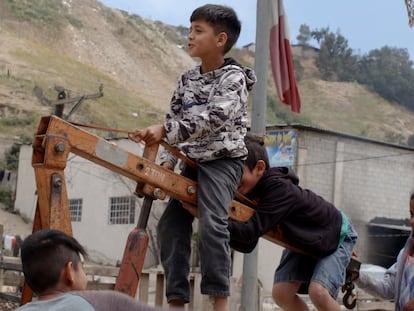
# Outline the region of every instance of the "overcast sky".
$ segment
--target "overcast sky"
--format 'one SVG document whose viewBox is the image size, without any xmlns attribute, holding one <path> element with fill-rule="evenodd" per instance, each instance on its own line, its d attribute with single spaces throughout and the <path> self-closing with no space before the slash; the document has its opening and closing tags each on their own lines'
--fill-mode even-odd
<svg viewBox="0 0 414 311">
<path fill-rule="evenodd" d="M 414 28 L 409 28 L 407 13 L 404 0 L 353 0 L 343 1 L 321 0 L 284 0 L 285 10 L 289 20 L 291 43 L 295 43 L 300 24 L 306 24 L 313 30 L 329 27 L 332 32 L 340 32 L 348 41 L 348 46 L 359 54 L 365 54 L 370 50 L 380 48 L 386 45 L 391 47 L 406 48 L 410 55 L 410 59 L 414 61 Z M 257 2 L 253 0 L 226 0 L 216 1 L 182 0 L 178 1 L 164 0 L 101 0 L 102 3 L 110 7 L 119 8 L 149 19 L 161 21 L 167 24 L 178 26 L 189 26 L 189 16 L 196 7 L 209 3 L 217 3 L 234 7 L 242 23 L 242 31 L 237 46 L 242 46 L 255 41 L 256 31 L 256 10 Z"/>
</svg>

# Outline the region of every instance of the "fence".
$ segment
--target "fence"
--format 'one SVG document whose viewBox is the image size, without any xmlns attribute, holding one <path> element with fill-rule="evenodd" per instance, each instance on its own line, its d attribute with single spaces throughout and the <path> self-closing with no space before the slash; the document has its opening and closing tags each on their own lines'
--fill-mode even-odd
<svg viewBox="0 0 414 311">
<path fill-rule="evenodd" d="M 0 310 L 4 311 L 13 310 L 20 304 L 20 290 L 24 281 L 20 260 L 18 257 L 3 257 L 0 261 Z M 160 269 L 147 269 L 142 272 L 136 297 L 140 301 L 148 305 L 155 306 L 167 306 L 165 295 L 164 272 Z M 88 278 L 88 282 L 87 289 L 103 290 L 106 289 L 113 290 L 119 270 L 119 268 L 111 266 L 91 265 L 86 264 L 84 268 Z M 357 296 L 357 303 L 355 311 L 367 311 L 378 310 L 389 311 L 394 310 L 393 303 L 386 301 L 382 301 L 371 296 L 362 291 L 358 291 Z M 187 310 L 204 310 L 205 298 L 199 291 L 201 279 L 200 273 L 190 273 L 191 302 L 186 307 Z M 230 298 L 230 311 L 238 311 L 240 304 L 240 286 L 236 286 L 236 282 L 232 282 L 232 295 Z M 264 298 L 259 287 L 258 289 L 260 305 L 258 310 L 263 311 L 274 311 L 281 310 L 272 302 L 271 298 Z M 304 297 L 309 303 L 309 307 L 313 310 L 308 298 Z M 347 310 L 343 306 L 341 310 Z"/>
<path fill-rule="evenodd" d="M 0 310 L 11 310 L 18 306 L 20 302 L 21 289 L 24 282 L 20 259 L 16 257 L 3 257 L 0 261 Z M 148 269 L 142 271 L 137 292 L 136 298 L 147 305 L 167 307 L 167 302 L 165 298 L 164 272 L 160 269 Z M 119 268 L 111 266 L 91 265 L 85 264 L 84 269 L 88 278 L 87 290 L 102 290 L 106 289 L 113 290 L 116 282 L 116 278 L 119 272 Z M 200 273 L 190 273 L 191 302 L 185 307 L 189 310 L 201 310 L 204 303 L 204 299 L 199 290 L 201 279 Z M 1 305 L 6 303 L 13 306 L 9 309 Z"/>
</svg>

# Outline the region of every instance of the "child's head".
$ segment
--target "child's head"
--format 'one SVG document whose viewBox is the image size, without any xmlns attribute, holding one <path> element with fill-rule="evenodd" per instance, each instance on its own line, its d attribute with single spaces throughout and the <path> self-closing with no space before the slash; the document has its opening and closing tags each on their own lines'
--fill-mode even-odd
<svg viewBox="0 0 414 311">
<path fill-rule="evenodd" d="M 244 171 L 242 180 L 239 186 L 238 191 L 242 194 L 248 194 L 252 190 L 268 168 L 270 167 L 269 160 L 266 148 L 265 148 L 263 139 L 248 132 L 244 140 L 248 150 L 248 154 L 247 159 L 244 166 Z"/>
<path fill-rule="evenodd" d="M 87 282 L 86 276 L 83 270 L 83 259 L 87 254 L 85 250 L 76 239 L 58 230 L 40 230 L 30 235 L 23 241 L 21 249 L 21 257 L 23 272 L 27 283 L 34 292 L 39 295 L 51 289 L 59 288 L 65 290 L 85 290 Z"/>
<path fill-rule="evenodd" d="M 232 8 L 226 6 L 220 5 L 211 4 L 207 4 L 194 10 L 190 18 L 190 22 L 198 21 L 203 20 L 207 22 L 214 30 L 215 36 L 223 32 L 227 34 L 227 41 L 224 48 L 224 55 L 233 47 L 237 40 L 239 36 L 241 29 L 241 24 L 235 12 Z"/>
<path fill-rule="evenodd" d="M 250 170 L 253 170 L 256 165 L 258 161 L 263 161 L 267 169 L 270 167 L 268 155 L 267 151 L 264 144 L 264 140 L 260 137 L 252 134 L 248 132 L 244 139 L 248 152 L 248 156 L 245 165 L 247 165 Z"/>
</svg>

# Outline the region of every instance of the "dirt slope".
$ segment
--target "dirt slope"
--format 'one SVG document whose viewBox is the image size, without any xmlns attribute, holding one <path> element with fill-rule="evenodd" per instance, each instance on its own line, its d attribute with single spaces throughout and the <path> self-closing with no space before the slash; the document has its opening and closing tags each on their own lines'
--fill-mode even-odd
<svg viewBox="0 0 414 311">
<path fill-rule="evenodd" d="M 57 98 L 53 86 L 60 85 L 70 90 L 72 97 L 95 92 L 100 84 L 104 84 L 104 98 L 91 102 L 85 102 L 73 118 L 82 121 L 114 127 L 131 128 L 145 126 L 162 120 L 179 74 L 197 63 L 185 52 L 185 36 L 182 30 L 107 7 L 95 0 L 66 0 L 59 3 L 56 14 L 61 22 L 60 27 L 53 27 L 51 22 L 42 24 L 37 20 L 22 20 L 13 15 L 4 2 L 0 2 L 0 116 L 9 118 L 20 117 L 29 117 L 30 125 L 3 127 L 0 121 L 0 138 L 19 136 L 20 131 L 29 127 L 28 134 L 32 133 L 36 127 L 40 116 L 53 112 L 53 107 L 41 105 L 32 92 L 35 85 L 39 85 L 48 98 Z M 302 116 L 312 121 L 312 125 L 323 128 L 383 140 L 394 137 L 405 143 L 410 135 L 414 134 L 414 114 L 396 105 L 391 104 L 356 83 L 325 82 L 320 79 L 313 61 L 314 54 L 293 48 L 305 71 L 298 89 L 302 99 Z M 235 55 L 240 62 L 253 67 L 254 55 L 238 51 Z M 269 94 L 274 94 L 273 81 L 269 80 Z M 271 125 L 275 123 L 271 110 L 267 115 Z M 33 3 L 27 0 L 18 0 L 23 3 Z"/>
</svg>

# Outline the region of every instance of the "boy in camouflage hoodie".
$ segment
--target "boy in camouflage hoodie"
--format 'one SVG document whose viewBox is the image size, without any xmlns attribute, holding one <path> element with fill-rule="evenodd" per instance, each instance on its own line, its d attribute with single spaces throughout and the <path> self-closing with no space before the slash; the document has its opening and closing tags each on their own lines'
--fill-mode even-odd
<svg viewBox="0 0 414 311">
<path fill-rule="evenodd" d="M 247 108 L 248 94 L 256 80 L 253 71 L 240 65 L 232 59 L 224 57 L 238 39 L 241 27 L 240 23 L 234 10 L 226 6 L 208 4 L 196 9 L 190 17 L 191 26 L 188 38 L 188 49 L 190 56 L 201 58 L 201 64 L 181 75 L 171 101 L 170 109 L 163 124 L 154 125 L 142 130 L 135 130 L 135 137 L 144 141 L 149 145 L 164 139 L 170 144 L 176 146 L 197 164 L 197 168 L 186 167 L 181 174 L 197 181 L 198 186 L 199 244 L 202 277 L 201 286 L 201 294 L 210 295 L 215 311 L 228 311 L 227 298 L 230 294 L 229 286 L 230 268 L 230 256 L 228 222 L 228 210 L 242 176 L 244 162 L 248 153 L 243 140 L 247 130 Z M 193 217 L 178 201 L 171 199 L 158 225 L 158 238 L 160 245 L 162 264 L 165 270 L 166 282 L 166 295 L 170 306 L 182 306 L 189 302 L 190 290 L 188 279 Z M 177 160 L 171 153 L 165 152 L 161 154 L 161 164 L 171 169 L 175 167 Z"/>
</svg>

